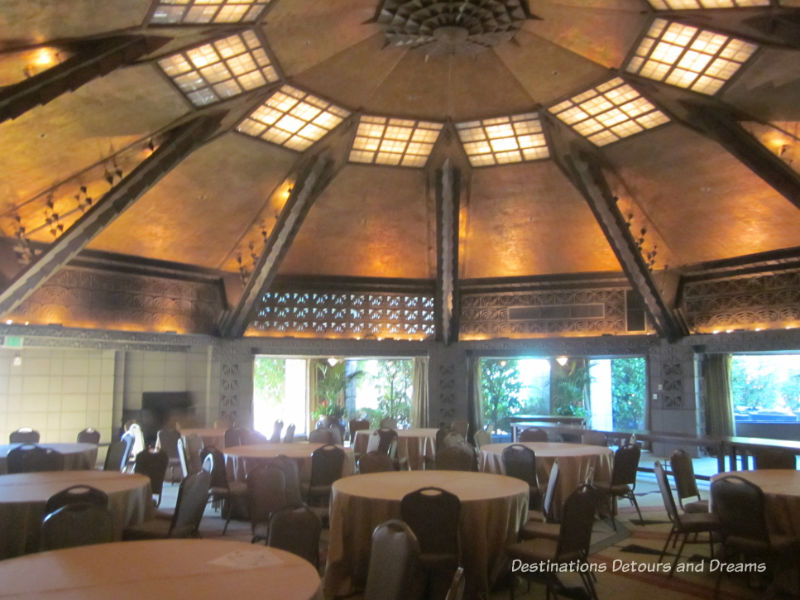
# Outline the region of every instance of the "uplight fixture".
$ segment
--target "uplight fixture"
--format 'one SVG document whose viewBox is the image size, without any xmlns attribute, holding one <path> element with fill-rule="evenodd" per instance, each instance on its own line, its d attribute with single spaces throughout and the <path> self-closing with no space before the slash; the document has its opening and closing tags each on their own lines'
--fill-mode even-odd
<svg viewBox="0 0 800 600">
<path fill-rule="evenodd" d="M 565 367 L 567 364 L 569 360 L 568 356 L 565 356 L 561 355 L 563 356 L 558 356 L 555 360 L 561 367 Z"/>
</svg>

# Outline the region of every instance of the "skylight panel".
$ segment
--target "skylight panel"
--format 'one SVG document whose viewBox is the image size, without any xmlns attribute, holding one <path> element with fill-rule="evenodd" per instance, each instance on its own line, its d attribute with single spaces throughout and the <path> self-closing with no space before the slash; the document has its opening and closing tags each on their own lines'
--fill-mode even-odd
<svg viewBox="0 0 800 600">
<path fill-rule="evenodd" d="M 626 67 L 628 72 L 703 94 L 714 95 L 756 51 L 757 45 L 722 34 L 663 19 L 656 19 Z"/>
<path fill-rule="evenodd" d="M 670 119 L 619 77 L 611 80 L 549 108 L 551 113 L 597 146 L 604 146 L 668 122 Z"/>
<path fill-rule="evenodd" d="M 159 0 L 150 20 L 151 24 L 184 24 L 233 23 L 254 22 L 271 0 Z"/>
<path fill-rule="evenodd" d="M 303 151 L 339 125 L 350 113 L 346 110 L 318 97 L 288 85 L 284 85 L 238 125 L 237 131 L 279 145 L 298 151 Z"/>
<path fill-rule="evenodd" d="M 770 0 L 648 0 L 651 6 L 656 10 L 681 10 L 704 9 L 739 8 L 765 6 L 770 6 Z"/>
<path fill-rule="evenodd" d="M 464 149 L 472 166 L 487 166 L 537 160 L 549 157 L 549 152 L 539 118 L 535 112 L 518 115 L 458 123 L 456 127 Z"/>
<path fill-rule="evenodd" d="M 236 34 L 177 53 L 158 61 L 159 66 L 195 106 L 202 106 L 229 98 L 278 80 L 278 75 L 257 36 L 251 30 L 240 34 Z"/>
<path fill-rule="evenodd" d="M 350 161 L 362 163 L 411 167 L 421 167 L 425 165 L 442 128 L 440 123 L 365 115 L 361 117 L 350 154 Z"/>
</svg>

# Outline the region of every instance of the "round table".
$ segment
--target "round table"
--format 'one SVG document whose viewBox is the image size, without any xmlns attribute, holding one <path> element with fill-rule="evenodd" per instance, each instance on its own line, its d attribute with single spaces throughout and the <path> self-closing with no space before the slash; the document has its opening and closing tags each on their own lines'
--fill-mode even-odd
<svg viewBox="0 0 800 600">
<path fill-rule="evenodd" d="M 59 452 L 64 456 L 64 470 L 75 470 L 94 469 L 96 463 L 98 451 L 98 446 L 94 444 L 82 443 L 40 443 L 35 445 L 45 448 L 50 448 Z M 9 444 L 5 445 L 0 445 L 0 474 L 7 474 L 7 455 L 10 450 L 23 444 Z"/>
<path fill-rule="evenodd" d="M 738 476 L 760 487 L 765 495 L 767 524 L 771 532 L 800 538 L 800 471 L 785 469 L 767 469 L 761 470 L 724 472 L 712 477 L 711 481 L 727 476 Z"/>
<path fill-rule="evenodd" d="M 186 428 L 179 430 L 185 445 L 186 437 L 192 434 L 195 434 L 202 438 L 205 447 L 215 447 L 219 449 L 225 449 L 225 435 L 226 429 L 214 428 Z"/>
<path fill-rule="evenodd" d="M 414 470 L 423 469 L 427 458 L 433 461 L 435 457 L 436 435 L 438 430 L 434 428 L 412 428 L 397 430 L 398 435 L 397 454 L 398 458 L 406 459 L 410 468 Z M 367 452 L 369 438 L 373 431 L 367 430 L 358 430 L 353 443 L 354 450 L 358 455 Z"/>
<path fill-rule="evenodd" d="M 504 547 L 517 539 L 518 530 L 527 518 L 529 489 L 523 481 L 505 476 L 485 473 L 449 471 L 403 471 L 366 474 L 341 479 L 333 483 L 331 499 L 329 544 L 325 580 L 325 598 L 347 594 L 364 584 L 368 568 L 371 535 L 375 527 L 386 520 L 400 517 L 400 502 L 405 495 L 426 486 L 440 487 L 458 496 L 461 502 L 460 521 L 460 534 L 468 598 L 487 594 L 491 584 L 501 574 L 504 567 Z"/>
<path fill-rule="evenodd" d="M 241 481 L 245 481 L 247 473 L 258 466 L 268 464 L 270 460 L 282 455 L 294 459 L 298 465 L 301 489 L 305 489 L 310 481 L 311 469 L 311 455 L 316 450 L 326 444 L 320 443 L 298 442 L 290 443 L 269 443 L 239 446 L 228 448 L 224 450 L 227 468 L 229 477 Z M 342 448 L 345 452 L 345 458 L 342 469 L 342 477 L 350 475 L 354 472 L 354 456 L 352 448 Z"/>
<path fill-rule="evenodd" d="M 598 481 L 610 480 L 613 463 L 613 451 L 607 447 L 581 444 L 545 442 L 525 442 L 520 444 L 534 450 L 536 457 L 537 474 L 541 485 L 545 486 L 553 464 L 557 459 L 559 466 L 559 480 L 554 499 L 553 510 L 557 517 L 565 499 L 583 482 L 590 469 L 594 469 L 594 479 Z M 503 449 L 511 445 L 510 443 L 483 445 L 480 450 L 479 461 L 479 469 L 484 472 L 493 473 L 505 473 L 502 457 Z"/>
<path fill-rule="evenodd" d="M 226 597 L 256 598 L 261 597 L 283 600 L 317 600 L 321 598 L 319 577 L 313 566 L 302 558 L 281 550 L 241 542 L 189 539 L 121 542 L 77 547 L 34 554 L 0 562 L 0 578 L 3 582 L 0 597 L 46 597 L 50 599 L 104 600 L 110 598 L 125 600 L 140 600 L 144 598 L 188 598 L 192 600 L 215 600 Z"/>
<path fill-rule="evenodd" d="M 114 529 L 115 539 L 121 539 L 123 528 L 140 523 L 154 513 L 149 477 L 112 471 L 57 471 L 3 475 L 0 479 L 0 528 L 4 534 L 0 538 L 0 559 L 38 551 L 40 525 L 45 513 L 45 505 L 50 496 L 72 485 L 84 484 L 97 488 L 108 494 Z"/>
</svg>

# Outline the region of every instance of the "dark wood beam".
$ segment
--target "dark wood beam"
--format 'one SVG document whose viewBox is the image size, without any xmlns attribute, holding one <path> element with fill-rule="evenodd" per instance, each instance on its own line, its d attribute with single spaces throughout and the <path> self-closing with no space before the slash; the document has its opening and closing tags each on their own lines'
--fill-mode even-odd
<svg viewBox="0 0 800 600">
<path fill-rule="evenodd" d="M 660 83 L 625 74 L 624 78 L 641 93 L 657 105 L 674 120 L 710 139 L 714 140 L 797 207 L 800 208 L 800 175 L 780 158 L 768 149 L 740 124 L 740 120 L 754 120 L 715 98 L 708 98 Z"/>
<path fill-rule="evenodd" d="M 435 173 L 436 214 L 437 232 L 437 272 L 435 302 L 436 318 L 436 338 L 448 345 L 458 339 L 458 266 L 461 171 L 454 166 L 450 160 L 446 160 Z"/>
<path fill-rule="evenodd" d="M 282 209 L 236 307 L 225 316 L 220 325 L 221 335 L 230 338 L 242 336 L 251 322 L 258 301 L 267 290 L 275 277 L 281 262 L 312 205 L 334 176 L 333 162 L 329 152 L 322 152 L 305 160 L 295 180 L 288 199 Z"/>
<path fill-rule="evenodd" d="M 763 45 L 793 48 L 800 48 L 800 9 L 787 7 L 767 6 L 733 10 L 690 10 L 663 12 L 658 12 L 656 16 L 677 20 L 684 23 L 734 36 Z"/>
<path fill-rule="evenodd" d="M 602 162 L 596 150 L 586 141 L 573 135 L 568 129 L 553 117 L 542 114 L 542 123 L 546 133 L 552 157 L 562 172 L 586 200 L 630 283 L 642 298 L 658 334 L 670 340 L 678 339 L 688 333 L 686 327 L 670 308 L 645 262 L 618 206 L 617 201 L 603 173 Z"/>
<path fill-rule="evenodd" d="M 0 122 L 17 117 L 35 107 L 49 102 L 66 92 L 75 90 L 91 80 L 105 75 L 121 66 L 130 64 L 165 44 L 170 38 L 136 35 L 123 35 L 81 42 L 74 45 L 75 54 L 63 62 L 30 78 L 0 90 Z"/>
<path fill-rule="evenodd" d="M 16 277 L 0 295 L 0 315 L 10 312 L 44 283 L 59 269 L 72 259 L 115 219 L 119 216 L 150 188 L 194 150 L 205 142 L 216 130 L 222 115 L 216 114 L 199 116 L 175 128 L 153 154 L 134 169 L 82 216 L 41 255 Z"/>
</svg>

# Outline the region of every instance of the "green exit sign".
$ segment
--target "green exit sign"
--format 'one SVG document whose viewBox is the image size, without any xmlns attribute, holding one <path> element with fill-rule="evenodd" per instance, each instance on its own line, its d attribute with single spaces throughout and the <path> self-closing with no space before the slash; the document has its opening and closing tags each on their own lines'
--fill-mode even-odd
<svg viewBox="0 0 800 600">
<path fill-rule="evenodd" d="M 23 336 L 5 336 L 3 345 L 6 347 L 19 348 L 23 347 Z"/>
</svg>

